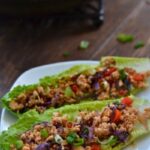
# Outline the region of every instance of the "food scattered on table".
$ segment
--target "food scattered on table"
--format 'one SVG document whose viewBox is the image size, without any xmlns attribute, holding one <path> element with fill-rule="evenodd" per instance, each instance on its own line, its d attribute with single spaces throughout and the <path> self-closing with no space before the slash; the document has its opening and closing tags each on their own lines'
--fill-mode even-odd
<svg viewBox="0 0 150 150">
<path fill-rule="evenodd" d="M 134 36 L 129 34 L 121 33 L 117 35 L 117 40 L 122 43 L 129 43 L 133 41 L 134 40 Z"/>
<path fill-rule="evenodd" d="M 80 43 L 80 46 L 79 47 L 81 50 L 86 49 L 89 47 L 90 43 L 90 42 L 86 40 L 82 40 Z"/>
<path fill-rule="evenodd" d="M 139 41 L 135 44 L 134 48 L 136 49 L 144 47 L 144 42 L 143 41 Z"/>
</svg>

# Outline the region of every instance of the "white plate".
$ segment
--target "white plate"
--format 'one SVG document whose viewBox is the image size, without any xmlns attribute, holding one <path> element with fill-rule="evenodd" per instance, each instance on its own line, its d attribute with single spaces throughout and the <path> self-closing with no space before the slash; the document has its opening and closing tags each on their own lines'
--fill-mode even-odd
<svg viewBox="0 0 150 150">
<path fill-rule="evenodd" d="M 74 65 L 81 64 L 94 64 L 94 65 L 98 64 L 98 61 L 71 61 L 67 62 L 63 62 L 46 65 L 42 66 L 36 67 L 25 72 L 21 75 L 18 78 L 13 85 L 11 89 L 16 86 L 18 85 L 29 84 L 35 83 L 39 80 L 38 79 L 44 76 L 51 75 L 58 73 L 71 67 Z M 1 131 L 5 130 L 16 121 L 17 117 L 16 119 L 11 113 L 4 109 L 2 110 L 1 121 L 1 126 L 0 126 Z M 150 136 L 147 137 L 139 141 L 135 144 L 127 148 L 127 150 L 142 150 L 140 149 L 146 150 L 150 150 L 150 146 L 149 142 L 150 140 Z M 145 90 L 138 95 L 139 97 L 144 98 L 150 100 L 150 88 L 146 89 L 148 90 Z M 150 69 L 150 65 L 148 68 Z"/>
</svg>

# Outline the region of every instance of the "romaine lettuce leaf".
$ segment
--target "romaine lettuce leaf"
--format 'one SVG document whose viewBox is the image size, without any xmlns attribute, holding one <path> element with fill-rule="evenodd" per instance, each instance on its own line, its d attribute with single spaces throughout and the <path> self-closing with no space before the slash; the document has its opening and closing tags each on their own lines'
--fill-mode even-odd
<svg viewBox="0 0 150 150">
<path fill-rule="evenodd" d="M 7 131 L 3 131 L 0 135 L 0 150 L 10 150 L 9 147 L 12 144 L 16 144 L 16 143 L 19 139 L 19 135 L 24 132 L 32 128 L 33 125 L 38 123 L 46 121 L 50 121 L 51 118 L 54 112 L 59 112 L 62 114 L 66 114 L 71 121 L 75 116 L 76 116 L 79 111 L 85 110 L 89 111 L 96 110 L 101 110 L 107 105 L 112 102 L 119 101 L 121 100 L 119 99 L 116 100 L 104 101 L 101 102 L 97 101 L 92 102 L 92 101 L 81 102 L 83 103 L 77 104 L 67 105 L 58 109 L 50 109 L 46 111 L 42 114 L 38 114 L 35 110 L 30 110 L 30 111 L 23 114 L 14 125 L 11 126 Z M 142 136 L 149 133 L 150 131 L 150 120 L 149 122 L 149 130 L 146 130 L 142 125 L 138 124 L 135 129 L 131 134 L 131 137 L 126 143 L 120 144 L 117 146 L 113 148 L 112 148 L 107 145 L 103 148 L 103 150 L 107 149 L 108 150 L 117 150 L 121 149 Z M 150 105 L 150 102 L 145 100 L 140 100 L 131 96 L 134 101 L 134 106 L 137 107 L 146 106 Z"/>
<path fill-rule="evenodd" d="M 23 92 L 27 92 L 34 89 L 35 88 L 39 85 L 41 85 L 46 88 L 46 87 L 50 85 L 57 86 L 58 80 L 62 78 L 67 78 L 71 76 L 75 75 L 79 73 L 85 73 L 85 74 L 89 72 L 95 72 L 95 68 L 98 66 L 92 65 L 85 65 L 81 64 L 83 65 L 77 65 L 61 73 L 51 76 L 44 77 L 40 79 L 38 83 L 30 85 L 26 85 L 20 86 L 15 87 L 14 89 L 9 92 L 3 97 L 1 98 L 4 108 L 5 106 L 7 110 L 11 111 L 9 107 L 9 102 L 14 99 L 20 94 Z M 117 66 L 121 68 L 124 67 L 132 67 L 139 71 L 145 71 L 149 69 L 150 71 L 150 59 L 146 58 L 137 58 L 119 57 L 113 57 L 116 61 L 117 62 Z M 141 91 L 143 89 L 135 89 L 135 87 L 131 93 L 131 94 L 135 94 Z M 109 57 L 103 57 L 99 65 L 102 65 L 102 62 Z M 21 114 L 12 112 L 14 113 L 12 114 L 16 114 L 14 115 L 20 116 Z"/>
<path fill-rule="evenodd" d="M 66 114 L 71 121 L 75 116 L 76 116 L 79 111 L 84 110 L 90 111 L 95 110 L 100 110 L 109 103 L 110 103 L 110 101 L 98 102 L 100 101 L 91 102 L 85 101 L 87 102 L 83 102 L 79 104 L 77 104 L 67 105 L 58 109 L 50 109 L 46 111 L 42 114 L 41 115 L 37 112 L 35 110 L 31 110 L 23 114 L 14 125 L 11 126 L 7 131 L 3 131 L 0 135 L 0 150 L 8 150 L 6 149 L 5 149 L 5 145 L 9 145 L 14 144 L 19 140 L 18 137 L 20 134 L 30 129 L 35 124 L 40 123 L 38 122 L 50 121 L 51 118 L 54 112 L 59 112 L 62 114 Z M 116 100 L 115 101 L 120 101 L 118 100 L 120 99 Z M 113 101 L 115 100 L 111 100 Z"/>
<path fill-rule="evenodd" d="M 33 90 L 38 86 L 41 85 L 45 88 L 50 85 L 56 86 L 59 79 L 62 78 L 66 78 L 77 74 L 82 72 L 86 73 L 89 72 L 93 72 L 95 67 L 94 65 L 88 65 L 84 64 L 86 65 L 80 64 L 82 65 L 78 65 L 74 66 L 71 68 L 59 74 L 58 74 L 51 76 L 44 77 L 38 81 L 40 82 L 35 84 L 29 85 L 24 85 L 20 86 L 22 85 L 17 86 L 14 88 L 9 92 L 4 95 L 1 99 L 3 106 L 4 107 L 8 110 L 15 115 L 19 117 L 21 115 L 18 113 L 16 113 L 12 111 L 11 110 L 9 107 L 9 102 L 14 99 L 22 93 L 27 92 Z"/>
<path fill-rule="evenodd" d="M 127 67 L 131 67 L 135 69 L 140 72 L 150 70 L 150 58 L 142 58 L 126 57 L 118 57 L 112 56 L 114 57 L 110 56 L 106 56 L 108 57 L 103 57 L 101 58 L 100 63 L 102 63 L 106 59 L 110 57 L 114 58 L 116 62 L 116 65 L 121 68 Z"/>
<path fill-rule="evenodd" d="M 50 85 L 54 85 L 54 86 L 56 85 L 58 80 L 62 78 L 67 78 L 75 75 L 80 73 L 84 73 L 85 74 L 89 72 L 95 72 L 95 69 L 96 65 L 90 65 L 82 64 L 80 65 L 76 65 L 67 70 L 66 70 L 63 72 L 52 76 L 48 76 L 44 77 L 39 80 L 41 85 L 45 86 Z"/>
</svg>

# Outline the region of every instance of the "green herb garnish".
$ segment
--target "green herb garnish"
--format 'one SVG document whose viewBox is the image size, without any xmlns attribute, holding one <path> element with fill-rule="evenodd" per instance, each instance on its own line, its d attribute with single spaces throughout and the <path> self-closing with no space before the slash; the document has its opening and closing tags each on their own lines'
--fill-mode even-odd
<svg viewBox="0 0 150 150">
<path fill-rule="evenodd" d="M 69 134 L 66 139 L 68 144 L 73 144 L 77 138 L 77 134 L 73 132 Z"/>
<path fill-rule="evenodd" d="M 89 41 L 86 41 L 84 40 L 80 42 L 80 49 L 87 49 L 88 48 L 90 44 Z"/>
<path fill-rule="evenodd" d="M 120 76 L 120 78 L 123 82 L 127 77 L 127 76 L 124 70 L 125 69 L 120 69 L 122 70 L 119 70 Z"/>
<path fill-rule="evenodd" d="M 48 131 L 46 129 L 42 129 L 40 132 L 42 138 L 47 138 L 48 136 Z"/>
<path fill-rule="evenodd" d="M 84 144 L 84 139 L 82 138 L 77 138 L 74 143 L 73 145 L 78 146 L 80 146 Z"/>
<path fill-rule="evenodd" d="M 89 134 L 89 130 L 86 126 L 86 128 L 84 128 L 83 133 L 85 135 Z"/>
<path fill-rule="evenodd" d="M 118 33 L 117 39 L 119 42 L 124 43 L 132 42 L 134 38 L 133 35 L 126 34 L 122 33 L 120 33 L 119 35 Z"/>
<path fill-rule="evenodd" d="M 76 146 L 80 146 L 84 144 L 84 139 L 83 138 L 79 138 L 77 134 L 73 132 L 69 134 L 66 139 L 68 144 L 71 144 Z"/>
<path fill-rule="evenodd" d="M 117 137 L 112 135 L 113 136 L 111 136 L 106 140 L 101 141 L 99 140 L 98 142 L 103 145 L 108 145 L 112 146 L 116 144 L 118 140 L 118 138 Z"/>
<path fill-rule="evenodd" d="M 120 105 L 120 102 L 117 101 L 113 103 L 116 105 Z"/>
<path fill-rule="evenodd" d="M 135 44 L 134 48 L 136 49 L 140 48 L 144 46 L 144 42 L 143 41 L 139 41 Z"/>
</svg>

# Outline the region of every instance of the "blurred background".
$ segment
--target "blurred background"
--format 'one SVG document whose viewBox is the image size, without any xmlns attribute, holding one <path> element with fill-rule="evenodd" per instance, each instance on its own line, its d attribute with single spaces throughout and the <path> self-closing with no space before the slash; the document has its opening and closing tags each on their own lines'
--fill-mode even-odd
<svg viewBox="0 0 150 150">
<path fill-rule="evenodd" d="M 136 57 L 149 57 L 150 43 L 150 2 L 147 0 L 124 0 L 126 1 L 114 0 L 105 1 L 99 0 L 45 0 L 0 0 L 0 96 L 4 95 L 4 93 L 8 91 L 12 84 L 19 75 L 26 70 L 36 66 L 62 61 L 77 60 L 98 60 L 102 56 L 110 55 Z M 117 41 L 116 38 L 119 33 L 124 33 L 133 35 L 136 39 L 131 43 L 123 44 Z M 137 49 L 134 48 L 135 42 L 140 41 L 144 41 L 144 47 Z"/>
</svg>

